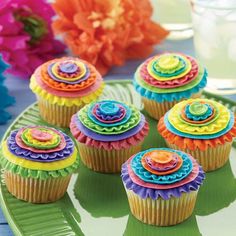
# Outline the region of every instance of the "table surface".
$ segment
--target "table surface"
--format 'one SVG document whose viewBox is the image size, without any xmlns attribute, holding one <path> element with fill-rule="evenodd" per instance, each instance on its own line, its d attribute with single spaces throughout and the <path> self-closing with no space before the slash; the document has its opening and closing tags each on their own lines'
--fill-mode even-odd
<svg viewBox="0 0 236 236">
<path fill-rule="evenodd" d="M 4 125 L 0 125 L 0 137 L 2 136 L 8 127 L 15 118 L 27 107 L 35 101 L 35 96 L 31 92 L 28 87 L 29 80 L 20 80 L 16 78 L 10 77 L 6 79 L 6 84 L 10 91 L 10 94 L 16 98 L 16 104 L 7 110 L 12 114 L 12 119 L 8 123 Z M 166 41 L 160 45 L 157 46 L 153 54 L 165 51 L 177 51 L 185 53 L 194 56 L 193 44 L 192 39 L 181 41 Z M 113 68 L 105 78 L 106 79 L 131 79 L 136 68 L 141 62 L 141 60 L 134 60 L 132 61 L 128 61 L 125 65 L 121 67 L 117 67 Z M 0 236 L 12 236 L 13 234 L 7 223 L 7 222 L 0 208 Z M 236 94 L 230 97 L 231 99 L 236 100 Z"/>
</svg>

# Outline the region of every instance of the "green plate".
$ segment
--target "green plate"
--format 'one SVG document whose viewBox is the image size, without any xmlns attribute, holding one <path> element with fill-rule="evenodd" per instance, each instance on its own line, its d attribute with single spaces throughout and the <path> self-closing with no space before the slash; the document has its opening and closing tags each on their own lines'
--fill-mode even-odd
<svg viewBox="0 0 236 236">
<path fill-rule="evenodd" d="M 235 218 L 236 214 L 236 206 L 235 202 L 236 194 L 236 182 L 235 178 L 236 172 L 236 152 L 234 148 L 231 153 L 230 161 L 222 168 L 217 171 L 208 174 L 203 186 L 200 189 L 196 206 L 193 215 L 186 221 L 178 225 L 170 227 L 158 227 L 146 225 L 135 219 L 130 213 L 126 195 L 119 175 L 103 174 L 93 172 L 88 169 L 81 163 L 78 173 L 74 174 L 67 193 L 61 200 L 51 204 L 31 204 L 18 200 L 9 194 L 2 178 L 0 186 L 0 202 L 6 218 L 15 235 L 34 236 L 70 236 L 74 235 L 103 236 L 116 236 L 125 235 L 130 236 L 157 235 L 164 236 L 169 235 L 173 236 L 178 235 L 185 236 L 210 235 L 220 235 L 224 233 L 227 235 L 233 235 L 236 230 Z M 140 109 L 142 109 L 141 99 L 134 91 L 130 81 L 108 81 L 104 94 L 104 98 L 115 99 L 130 102 L 134 104 Z M 47 124 L 40 119 L 37 104 L 33 104 L 22 113 L 9 128 L 5 134 L 4 139 L 8 136 L 10 131 L 31 124 Z M 161 147 L 165 146 L 164 140 L 160 137 L 156 131 L 156 121 L 148 118 L 151 127 L 151 131 L 144 144 L 143 149 L 154 147 Z M 236 103 L 226 99 L 207 93 L 203 95 L 209 98 L 220 101 L 225 104 L 235 112 L 236 108 Z"/>
</svg>

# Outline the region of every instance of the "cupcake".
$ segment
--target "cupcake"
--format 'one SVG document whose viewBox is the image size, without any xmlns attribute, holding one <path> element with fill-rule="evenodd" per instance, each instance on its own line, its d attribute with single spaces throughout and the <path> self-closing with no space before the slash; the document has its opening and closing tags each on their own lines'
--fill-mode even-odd
<svg viewBox="0 0 236 236">
<path fill-rule="evenodd" d="M 53 202 L 63 197 L 66 191 L 72 174 L 78 167 L 77 151 L 71 138 L 60 131 L 44 126 L 29 126 L 11 132 L 9 136 L 2 144 L 0 159 L 0 163 L 4 171 L 4 178 L 8 191 L 17 198 L 28 202 L 37 203 L 44 203 Z"/>
<path fill-rule="evenodd" d="M 30 85 L 31 90 L 35 93 L 37 98 L 41 117 L 50 124 L 62 127 L 69 127 L 70 122 L 72 115 L 76 113 L 81 108 L 86 104 L 96 100 L 102 93 L 104 85 L 102 77 L 96 69 L 90 64 L 78 58 L 64 57 L 59 59 L 55 59 L 47 62 L 38 67 L 31 78 Z"/>
<path fill-rule="evenodd" d="M 175 149 L 181 150 L 192 155 L 195 159 L 196 158 L 205 171 L 212 171 L 221 167 L 227 162 L 230 152 L 233 139 L 236 135 L 236 124 L 234 114 L 222 104 L 208 99 L 188 99 L 190 100 L 183 101 L 177 104 L 168 112 L 160 120 L 157 128 L 160 134 L 165 140 L 168 147 Z"/>
<path fill-rule="evenodd" d="M 131 212 L 137 219 L 145 223 L 160 226 L 168 226 L 177 224 L 190 217 L 193 211 L 195 204 L 199 188 L 202 183 L 205 176 L 201 167 L 193 157 L 181 151 L 165 148 L 153 148 L 148 150 L 140 152 L 134 155 L 126 162 L 122 166 L 121 176 L 127 194 Z"/>
<path fill-rule="evenodd" d="M 122 164 L 132 155 L 140 150 L 145 137 L 148 133 L 149 126 L 143 115 L 134 107 L 117 101 L 109 100 L 103 100 L 105 101 L 95 102 L 87 105 L 72 117 L 70 128 L 72 134 L 78 142 L 78 148 L 82 162 L 89 168 L 95 171 L 101 172 L 112 173 L 120 172 Z"/>
<path fill-rule="evenodd" d="M 152 118 L 159 120 L 169 109 L 182 100 L 190 98 L 197 98 L 201 96 L 202 90 L 206 85 L 207 81 L 207 71 L 193 58 L 186 55 L 174 53 L 165 53 L 163 54 L 157 55 L 148 59 L 142 64 L 138 68 L 135 74 L 133 82 L 136 91 L 141 95 L 144 106 L 145 109 Z"/>
</svg>

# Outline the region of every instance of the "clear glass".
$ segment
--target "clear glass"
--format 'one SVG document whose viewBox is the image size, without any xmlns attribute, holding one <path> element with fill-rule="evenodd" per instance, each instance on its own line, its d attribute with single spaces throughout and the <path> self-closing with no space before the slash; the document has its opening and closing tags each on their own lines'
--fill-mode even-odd
<svg viewBox="0 0 236 236">
<path fill-rule="evenodd" d="M 168 36 L 169 39 L 178 40 L 184 39 L 192 37 L 193 33 L 192 28 L 191 11 L 190 6 L 190 1 L 188 0 L 151 0 L 154 10 L 154 12 L 153 19 L 159 23 L 164 27 L 170 31 L 169 38 Z"/>
<path fill-rule="evenodd" d="M 207 88 L 210 92 L 221 94 L 231 94 L 236 93 L 236 0 L 206 0 L 202 1 L 198 0 L 192 0 L 192 14 L 194 34 L 194 42 L 196 55 L 201 62 L 208 69 L 209 77 Z"/>
</svg>

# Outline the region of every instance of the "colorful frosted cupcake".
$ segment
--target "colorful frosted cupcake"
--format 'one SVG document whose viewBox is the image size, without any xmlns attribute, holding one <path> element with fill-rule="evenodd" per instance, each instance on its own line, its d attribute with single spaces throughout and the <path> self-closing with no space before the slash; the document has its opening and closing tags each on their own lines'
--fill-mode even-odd
<svg viewBox="0 0 236 236">
<path fill-rule="evenodd" d="M 120 172 L 122 164 L 132 155 L 140 150 L 145 137 L 148 133 L 149 126 L 145 118 L 135 107 L 126 105 L 126 104 L 120 102 L 109 100 L 102 101 L 88 104 L 72 117 L 72 119 L 70 126 L 71 132 L 78 142 L 78 146 L 81 159 L 86 166 L 94 171 L 112 173 Z"/>
<path fill-rule="evenodd" d="M 166 148 L 153 148 L 133 155 L 128 161 L 123 164 L 121 174 L 123 183 L 127 194 L 131 212 L 137 219 L 145 223 L 160 226 L 166 226 L 178 224 L 191 216 L 194 208 L 199 188 L 202 183 L 205 176 L 201 167 L 194 158 L 184 152 Z"/>
<path fill-rule="evenodd" d="M 236 135 L 236 124 L 234 114 L 223 105 L 214 101 L 206 99 L 188 99 L 190 100 L 183 101 L 177 104 L 161 118 L 158 124 L 158 130 L 165 140 L 168 146 L 174 149 L 182 150 L 190 154 L 195 158 L 196 158 L 205 171 L 211 171 L 222 167 L 228 160 L 233 140 Z"/>
<path fill-rule="evenodd" d="M 190 98 L 197 98 L 201 96 L 202 90 L 206 85 L 207 81 L 207 71 L 193 58 L 186 55 L 174 53 L 166 53 L 164 54 L 157 55 L 148 59 L 138 67 L 134 77 L 133 83 L 136 90 L 142 97 L 145 109 L 152 118 L 159 120 L 169 109 L 182 100 Z"/>
<path fill-rule="evenodd" d="M 72 174 L 78 167 L 78 162 L 77 151 L 71 138 L 65 134 L 52 128 L 41 126 L 29 126 L 11 132 L 10 136 L 2 144 L 0 159 L 0 163 L 4 171 L 4 175 L 6 186 L 10 193 L 19 199 L 34 203 L 44 203 L 56 201 L 62 197 L 66 191 Z"/>
<path fill-rule="evenodd" d="M 76 58 L 65 57 L 58 59 L 52 60 L 45 63 L 36 69 L 35 73 L 31 76 L 30 87 L 37 97 L 38 101 L 40 114 L 44 120 L 53 125 L 64 127 L 69 127 L 71 116 L 86 104 L 96 100 L 102 93 L 104 85 L 102 78 L 98 71 L 90 64 L 80 59 Z"/>
</svg>

